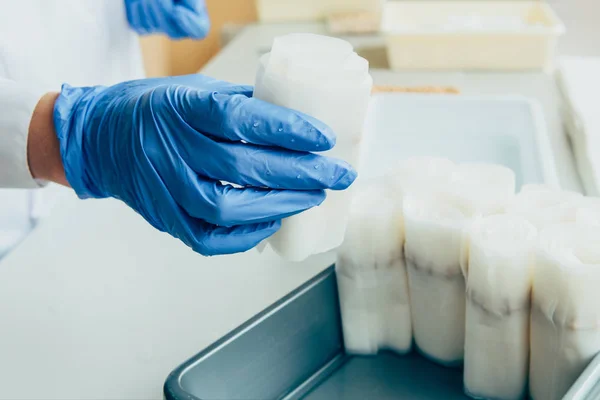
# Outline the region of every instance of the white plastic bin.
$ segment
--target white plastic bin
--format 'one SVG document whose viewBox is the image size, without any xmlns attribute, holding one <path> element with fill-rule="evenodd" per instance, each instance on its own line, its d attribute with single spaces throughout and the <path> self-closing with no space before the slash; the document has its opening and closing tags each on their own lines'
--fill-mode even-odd
<svg viewBox="0 0 600 400">
<path fill-rule="evenodd" d="M 447 1 L 424 0 L 420 1 L 387 1 L 383 12 L 382 31 L 385 35 L 389 61 L 391 69 L 466 70 L 535 70 L 551 67 L 558 38 L 565 30 L 563 24 L 549 5 L 541 1 L 516 0 L 512 1 L 488 1 L 482 0 L 460 1 Z"/>
<path fill-rule="evenodd" d="M 256 0 L 259 22 L 293 22 L 322 20 L 334 13 L 347 12 L 360 12 L 364 11 L 375 12 L 380 12 L 383 4 L 386 0 L 280 0 Z"/>
</svg>

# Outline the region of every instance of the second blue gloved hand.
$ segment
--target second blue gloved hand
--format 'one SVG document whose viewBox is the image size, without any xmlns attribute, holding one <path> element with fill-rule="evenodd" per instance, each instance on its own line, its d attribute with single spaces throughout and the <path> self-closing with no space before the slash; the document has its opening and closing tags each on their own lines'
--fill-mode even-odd
<svg viewBox="0 0 600 400">
<path fill-rule="evenodd" d="M 327 126 L 311 117 L 252 98 L 252 88 L 234 85 L 197 75 L 152 79 L 127 82 L 110 87 L 91 87 L 77 88 L 64 85 L 55 105 L 54 118 L 67 180 L 81 198 L 115 197 L 127 203 L 155 227 L 180 239 L 199 253 L 207 255 L 234 253 L 248 250 L 277 231 L 281 219 L 320 204 L 325 198 L 324 189 L 345 189 L 356 179 L 356 172 L 345 162 L 311 153 L 331 149 L 335 143 L 335 136 Z"/>
<path fill-rule="evenodd" d="M 186 38 L 199 39 L 206 37 L 210 28 L 210 22 L 204 0 L 125 0 L 127 18 L 130 25 L 137 33 L 142 34 L 163 33 L 174 39 L 182 39 Z"/>
</svg>

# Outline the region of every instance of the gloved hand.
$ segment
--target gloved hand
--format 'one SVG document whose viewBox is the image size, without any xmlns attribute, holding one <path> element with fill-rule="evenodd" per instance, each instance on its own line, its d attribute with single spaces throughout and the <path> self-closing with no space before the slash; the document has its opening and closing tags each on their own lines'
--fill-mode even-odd
<svg viewBox="0 0 600 400">
<path fill-rule="evenodd" d="M 327 150 L 335 145 L 335 136 L 326 125 L 306 115 L 252 98 L 252 88 L 221 82 L 197 74 L 180 77 L 149 79 L 126 82 L 110 87 L 91 87 L 77 88 L 64 85 L 54 107 L 54 120 L 67 180 L 81 198 L 115 197 L 127 203 L 156 228 L 180 239 L 196 251 L 205 255 L 233 253 L 248 250 L 277 231 L 281 219 L 320 204 L 325 198 L 324 189 L 343 190 L 356 179 L 356 173 L 348 163 L 307 152 Z"/>
<path fill-rule="evenodd" d="M 206 37 L 210 28 L 210 22 L 204 0 L 125 0 L 127 18 L 130 25 L 137 33 L 142 34 L 163 33 L 174 39 L 182 39 L 186 38 L 199 39 Z"/>
</svg>

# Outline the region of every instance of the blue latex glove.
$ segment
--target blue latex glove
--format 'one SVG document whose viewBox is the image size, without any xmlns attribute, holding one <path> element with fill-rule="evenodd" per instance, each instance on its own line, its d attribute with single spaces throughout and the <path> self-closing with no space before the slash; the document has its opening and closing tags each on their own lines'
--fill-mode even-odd
<svg viewBox="0 0 600 400">
<path fill-rule="evenodd" d="M 163 33 L 174 39 L 182 39 L 186 38 L 199 39 L 206 37 L 210 28 L 210 22 L 204 0 L 125 0 L 127 18 L 130 25 L 137 33 L 142 34 Z"/>
<path fill-rule="evenodd" d="M 281 219 L 320 204 L 325 198 L 324 189 L 344 190 L 356 179 L 356 172 L 346 162 L 307 152 L 327 150 L 333 147 L 336 137 L 326 125 L 306 115 L 252 98 L 252 88 L 217 81 L 198 74 L 180 77 L 149 79 L 127 82 L 110 87 L 76 88 L 65 84 L 55 104 L 54 119 L 67 179 L 80 198 L 116 197 L 127 203 L 155 227 L 180 239 L 196 251 L 205 255 L 233 253 L 248 250 L 277 231 Z M 221 181 L 242 186 L 234 187 Z"/>
</svg>

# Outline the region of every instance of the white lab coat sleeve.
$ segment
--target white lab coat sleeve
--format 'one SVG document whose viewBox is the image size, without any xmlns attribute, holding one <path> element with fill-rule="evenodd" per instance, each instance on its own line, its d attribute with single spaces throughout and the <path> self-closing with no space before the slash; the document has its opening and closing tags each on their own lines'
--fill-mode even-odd
<svg viewBox="0 0 600 400">
<path fill-rule="evenodd" d="M 43 182 L 39 182 L 32 177 L 29 169 L 27 157 L 27 140 L 30 121 L 36 105 L 43 93 L 38 90 L 32 89 L 8 79 L 0 78 L 0 188 L 36 188 L 41 186 Z"/>
</svg>

